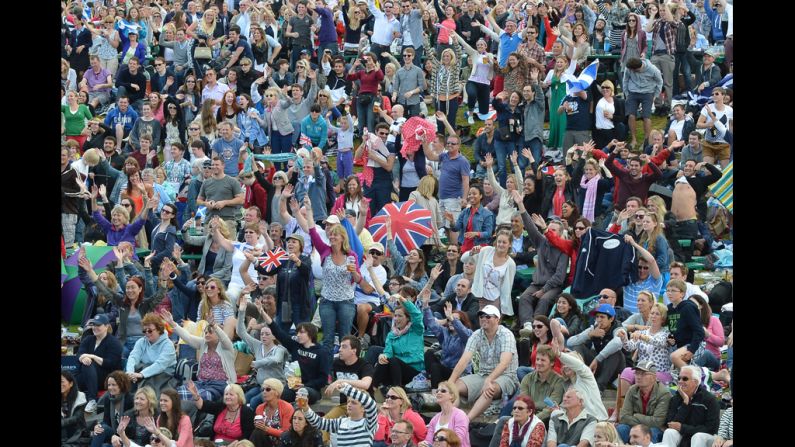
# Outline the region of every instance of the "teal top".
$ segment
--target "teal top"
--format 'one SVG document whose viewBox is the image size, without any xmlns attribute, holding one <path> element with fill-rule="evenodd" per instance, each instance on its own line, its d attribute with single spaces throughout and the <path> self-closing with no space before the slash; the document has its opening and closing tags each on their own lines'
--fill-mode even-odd
<svg viewBox="0 0 795 447">
<path fill-rule="evenodd" d="M 402 304 L 410 319 L 411 326 L 407 332 L 400 336 L 396 336 L 392 331 L 387 335 L 384 352 L 387 358 L 391 358 L 396 357 L 418 371 L 424 371 L 424 325 L 421 311 L 410 301 L 407 301 Z"/>
</svg>

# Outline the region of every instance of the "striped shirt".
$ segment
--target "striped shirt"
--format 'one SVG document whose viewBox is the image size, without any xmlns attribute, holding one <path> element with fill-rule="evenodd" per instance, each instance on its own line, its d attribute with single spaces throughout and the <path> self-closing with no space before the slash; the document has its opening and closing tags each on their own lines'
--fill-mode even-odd
<svg viewBox="0 0 795 447">
<path fill-rule="evenodd" d="M 376 403 L 369 394 L 353 387 L 346 383 L 340 390 L 342 394 L 361 403 L 364 408 L 365 417 L 355 422 L 348 417 L 332 419 L 320 418 L 311 408 L 305 413 L 308 423 L 317 429 L 329 432 L 332 436 L 336 435 L 336 447 L 355 447 L 372 446 L 374 436 L 378 426 L 378 411 Z"/>
<path fill-rule="evenodd" d="M 733 406 L 724 411 L 720 419 L 718 435 L 725 440 L 733 440 Z"/>
</svg>

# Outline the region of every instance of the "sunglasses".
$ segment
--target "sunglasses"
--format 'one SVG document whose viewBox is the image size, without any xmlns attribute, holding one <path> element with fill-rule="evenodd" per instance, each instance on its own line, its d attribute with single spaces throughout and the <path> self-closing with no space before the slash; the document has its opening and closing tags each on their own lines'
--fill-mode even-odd
<svg viewBox="0 0 795 447">
<path fill-rule="evenodd" d="M 219 288 L 215 285 L 209 285 L 204 288 L 212 290 Z"/>
<path fill-rule="evenodd" d="M 153 329 L 146 329 L 142 331 L 145 334 L 149 334 L 153 332 L 157 332 Z"/>
<path fill-rule="evenodd" d="M 440 388 L 436 390 L 436 393 L 449 393 L 449 390 Z"/>
<path fill-rule="evenodd" d="M 205 281 L 197 281 L 196 285 L 197 284 L 198 285 L 202 285 L 202 287 L 205 283 Z"/>
<path fill-rule="evenodd" d="M 528 410 L 528 407 L 522 406 L 515 406 L 514 405 L 513 410 L 520 410 L 525 411 L 523 410 Z"/>
<path fill-rule="evenodd" d="M 263 390 L 263 391 L 268 392 L 272 391 L 273 389 L 269 387 L 265 387 Z"/>
<path fill-rule="evenodd" d="M 369 252 L 371 255 L 380 256 L 382 255 L 382 253 L 376 250 L 370 250 Z"/>
<path fill-rule="evenodd" d="M 638 266 L 638 269 L 641 270 L 649 270 L 649 267 L 647 266 Z"/>
<path fill-rule="evenodd" d="M 413 55 L 409 54 L 403 54 L 403 57 L 406 58 L 413 57 Z"/>
<path fill-rule="evenodd" d="M 646 215 L 644 214 L 635 214 L 634 218 L 635 217 L 637 219 L 641 219 L 645 218 Z"/>
<path fill-rule="evenodd" d="M 443 436 L 438 436 L 438 435 L 434 437 L 433 440 L 437 442 L 447 442 L 447 438 Z"/>
<path fill-rule="evenodd" d="M 162 66 L 165 64 L 160 63 L 156 63 L 155 66 Z"/>
<path fill-rule="evenodd" d="M 612 298 L 610 296 L 605 294 L 602 294 L 598 296 L 600 297 L 598 298 L 603 299 L 608 299 Z"/>
<path fill-rule="evenodd" d="M 479 319 L 486 319 L 497 318 L 497 317 L 492 315 L 480 314 L 482 315 L 478 315 Z"/>
<path fill-rule="evenodd" d="M 535 329 L 540 329 L 546 327 L 542 324 L 537 324 L 532 326 Z"/>
<path fill-rule="evenodd" d="M 402 398 L 398 396 L 392 395 L 388 395 L 384 398 L 391 400 L 402 400 Z"/>
<path fill-rule="evenodd" d="M 122 204 L 122 206 L 127 207 L 131 207 L 131 204 Z"/>
<path fill-rule="evenodd" d="M 161 210 L 161 214 L 174 214 L 173 212 L 168 210 L 164 208 Z"/>
<path fill-rule="evenodd" d="M 689 377 L 679 377 L 678 381 L 683 382 L 687 382 L 691 380 Z"/>
<path fill-rule="evenodd" d="M 197 128 L 189 128 L 189 130 L 194 131 L 198 131 L 201 129 Z"/>
<path fill-rule="evenodd" d="M 575 226 L 575 230 L 585 230 L 586 228 L 587 227 L 581 226 Z"/>
</svg>

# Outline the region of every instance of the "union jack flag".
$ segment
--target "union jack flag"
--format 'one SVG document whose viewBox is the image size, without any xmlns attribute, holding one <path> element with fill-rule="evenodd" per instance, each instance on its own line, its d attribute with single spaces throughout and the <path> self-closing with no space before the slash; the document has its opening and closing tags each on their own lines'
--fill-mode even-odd
<svg viewBox="0 0 795 447">
<path fill-rule="evenodd" d="M 371 219 L 369 228 L 374 240 L 385 245 L 387 232 L 385 223 L 388 218 L 391 222 L 394 241 L 400 252 L 405 256 L 412 250 L 420 247 L 433 233 L 430 210 L 424 209 L 412 200 L 404 202 L 389 203 Z"/>
<path fill-rule="evenodd" d="M 313 144 L 311 138 L 305 134 L 301 133 L 299 140 L 299 145 L 303 146 L 307 146 L 312 149 Z"/>
<path fill-rule="evenodd" d="M 289 256 L 285 250 L 280 247 L 276 248 L 278 249 L 272 251 L 270 250 L 266 252 L 264 257 L 257 258 L 258 266 L 264 268 L 268 272 L 272 271 L 273 269 L 277 268 L 281 265 L 281 261 L 285 261 L 289 259 Z"/>
</svg>

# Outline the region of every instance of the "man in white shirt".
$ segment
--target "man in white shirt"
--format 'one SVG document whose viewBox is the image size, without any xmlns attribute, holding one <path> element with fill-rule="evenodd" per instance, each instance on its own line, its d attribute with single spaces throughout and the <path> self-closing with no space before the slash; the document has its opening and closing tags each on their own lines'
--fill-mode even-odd
<svg viewBox="0 0 795 447">
<path fill-rule="evenodd" d="M 381 305 L 381 298 L 376 290 L 375 284 L 373 278 L 376 278 L 382 287 L 387 284 L 387 274 L 385 268 L 381 265 L 384 258 L 384 246 L 380 243 L 376 242 L 369 246 L 368 255 L 365 255 L 363 264 L 361 272 L 364 281 L 355 287 L 354 299 L 357 309 L 356 323 L 358 330 L 360 339 L 363 339 L 363 343 L 369 345 L 369 337 L 366 333 L 366 327 L 369 320 L 370 311 L 379 310 Z"/>
<path fill-rule="evenodd" d="M 381 67 L 385 67 L 388 60 L 382 56 L 382 52 L 389 52 L 392 41 L 401 36 L 401 29 L 399 20 L 395 17 L 396 7 L 392 0 L 384 1 L 384 12 L 377 8 L 373 0 L 368 0 L 368 7 L 371 13 L 375 18 L 371 43 L 370 51 L 378 56 L 378 60 Z"/>
</svg>

